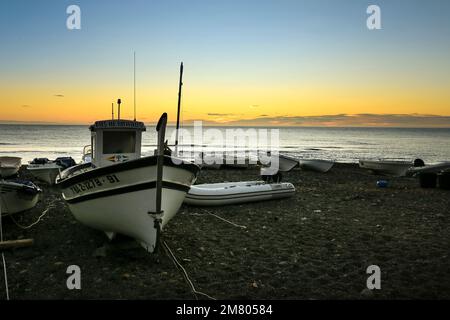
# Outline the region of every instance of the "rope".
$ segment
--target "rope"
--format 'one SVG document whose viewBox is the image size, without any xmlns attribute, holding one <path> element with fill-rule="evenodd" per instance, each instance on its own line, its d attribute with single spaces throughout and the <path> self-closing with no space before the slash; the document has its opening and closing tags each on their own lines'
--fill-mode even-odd
<svg viewBox="0 0 450 320">
<path fill-rule="evenodd" d="M 227 223 L 239 228 L 246 229 L 248 228 L 246 226 L 237 224 L 226 219 L 210 212 L 204 209 L 203 210 L 205 213 L 206 211 L 206 214 L 213 216 Z M 189 215 L 196 216 L 202 216 L 205 214 L 198 214 L 194 213 Z"/>
<path fill-rule="evenodd" d="M 3 251 L 2 253 L 2 257 L 4 273 L 5 284 L 6 296 L 6 300 L 10 300 L 9 295 L 8 281 L 7 276 L 6 262 L 5 259 Z"/>
<path fill-rule="evenodd" d="M 55 207 L 54 204 L 56 201 L 54 200 L 43 212 L 38 218 L 36 221 L 29 225 L 28 226 L 24 226 L 18 223 L 15 219 L 13 215 L 10 216 L 13 222 L 20 228 L 25 230 L 30 228 L 39 223 L 42 218 L 47 214 L 49 210 Z"/>
<path fill-rule="evenodd" d="M 165 241 L 163 241 L 164 246 L 166 250 L 166 253 L 168 253 L 169 258 L 172 258 L 172 260 L 177 267 L 182 270 L 184 278 L 190 287 L 192 292 L 193 292 L 196 299 L 198 300 L 197 294 L 203 295 L 204 296 L 212 300 L 216 300 L 216 299 L 202 292 L 197 291 L 194 286 L 186 270 L 179 262 Z"/>
<path fill-rule="evenodd" d="M 4 273 L 5 285 L 6 295 L 6 299 L 9 300 L 9 292 L 7 274 L 6 262 L 5 259 L 3 251 L 1 254 L 2 256 L 2 261 Z M 3 240 L 3 233 L 2 216 L 1 203 L 1 199 L 0 200 L 0 242 L 4 241 Z M 1 193 L 0 196 L 1 197 Z"/>
</svg>

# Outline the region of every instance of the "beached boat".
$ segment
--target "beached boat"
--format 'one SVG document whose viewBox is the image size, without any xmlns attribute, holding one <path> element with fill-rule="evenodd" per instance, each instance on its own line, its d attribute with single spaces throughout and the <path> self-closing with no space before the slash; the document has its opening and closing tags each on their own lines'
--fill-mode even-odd
<svg viewBox="0 0 450 320">
<path fill-rule="evenodd" d="M 28 164 L 27 169 L 31 174 L 39 180 L 43 181 L 51 185 L 53 185 L 58 174 L 62 171 L 77 164 L 75 162 L 71 157 L 59 157 L 54 160 L 50 160 L 46 158 L 36 158 Z"/>
<path fill-rule="evenodd" d="M 0 180 L 0 211 L 2 215 L 12 214 L 24 211 L 33 208 L 37 203 L 39 199 L 39 194 L 41 191 L 41 189 L 29 181 L 13 180 Z"/>
<path fill-rule="evenodd" d="M 404 176 L 410 168 L 414 166 L 414 163 L 411 161 L 405 161 L 383 160 L 359 160 L 359 167 L 370 170 L 375 173 L 391 175 L 398 176 Z"/>
<path fill-rule="evenodd" d="M 295 193 L 295 187 L 290 183 L 276 183 L 268 184 L 262 181 L 250 181 L 246 182 L 239 182 L 219 183 L 195 185 L 191 187 L 186 197 L 184 202 L 190 205 L 203 206 L 218 206 L 235 204 L 259 201 L 278 199 L 290 197 Z"/>
<path fill-rule="evenodd" d="M 92 149 L 92 162 L 81 164 L 63 171 L 57 179 L 57 185 L 62 188 L 62 194 L 70 210 L 77 220 L 86 225 L 105 232 L 111 239 L 117 233 L 124 234 L 134 238 L 149 252 L 153 252 L 158 242 L 158 238 L 161 230 L 178 211 L 190 187 L 194 182 L 200 169 L 197 165 L 184 162 L 180 159 L 165 155 L 163 151 L 165 126 L 167 121 L 167 115 L 163 114 L 157 126 L 159 139 L 157 155 L 141 157 L 141 148 L 142 132 L 146 130 L 144 123 L 138 121 L 124 120 L 113 120 L 97 121 L 90 127 L 93 144 Z"/>
<path fill-rule="evenodd" d="M 441 163 L 432 165 L 428 165 L 420 167 L 411 167 L 407 170 L 406 175 L 411 176 L 417 175 L 423 173 L 435 173 L 446 172 L 450 171 L 450 162 L 443 162 Z"/>
<path fill-rule="evenodd" d="M 7 178 L 5 177 L 10 177 L 14 175 L 19 171 L 21 164 L 21 158 L 19 157 L 13 157 L 4 156 L 0 157 L 0 177 Z"/>
<path fill-rule="evenodd" d="M 306 170 L 316 171 L 318 172 L 325 173 L 329 171 L 333 166 L 334 165 L 334 161 L 327 160 L 313 159 L 300 159 L 299 161 L 299 165 L 301 169 Z"/>
<path fill-rule="evenodd" d="M 299 161 L 296 158 L 288 156 L 284 154 L 279 154 L 279 171 L 284 172 L 288 172 L 295 168 L 295 167 L 299 165 Z"/>
<path fill-rule="evenodd" d="M 263 153 L 259 153 L 259 160 L 258 158 L 259 163 L 263 165 L 263 167 L 271 167 L 274 161 L 271 157 L 279 157 L 276 159 L 278 163 L 278 169 L 277 171 L 284 172 L 288 172 L 295 168 L 295 167 L 299 165 L 299 161 L 295 158 L 284 154 L 280 154 L 272 155 L 271 152 L 267 152 L 266 157 L 269 157 L 267 158 L 263 157 Z M 276 171 L 276 167 L 273 167 L 274 171 Z M 270 159 L 267 164 L 267 160 L 269 159 L 270 157 Z"/>
</svg>

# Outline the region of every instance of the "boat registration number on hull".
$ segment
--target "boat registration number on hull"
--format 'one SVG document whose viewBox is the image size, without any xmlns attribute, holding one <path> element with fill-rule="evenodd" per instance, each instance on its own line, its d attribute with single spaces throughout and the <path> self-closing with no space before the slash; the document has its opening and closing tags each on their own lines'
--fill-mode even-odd
<svg viewBox="0 0 450 320">
<path fill-rule="evenodd" d="M 70 187 L 70 190 L 75 194 L 77 194 L 104 186 L 106 184 L 114 184 L 120 182 L 120 181 L 114 173 L 113 175 L 109 175 L 102 177 L 90 179 L 84 181 L 80 183 L 74 185 Z"/>
</svg>

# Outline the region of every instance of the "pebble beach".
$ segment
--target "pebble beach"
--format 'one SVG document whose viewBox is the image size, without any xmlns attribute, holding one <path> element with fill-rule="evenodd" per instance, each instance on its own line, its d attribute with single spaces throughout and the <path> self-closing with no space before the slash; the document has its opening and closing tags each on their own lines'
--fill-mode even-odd
<svg viewBox="0 0 450 320">
<path fill-rule="evenodd" d="M 297 189 L 293 198 L 221 207 L 195 207 L 183 205 L 177 214 L 164 229 L 161 245 L 157 254 L 149 254 L 131 239 L 120 237 L 110 242 L 102 232 L 87 227 L 77 222 L 69 211 L 57 187 L 35 181 L 43 190 L 38 205 L 30 211 L 3 218 L 4 240 L 34 239 L 33 246 L 5 251 L 10 298 L 18 300 L 41 299 L 229 299 L 450 299 L 449 247 L 450 241 L 450 191 L 439 189 L 423 189 L 416 178 L 377 176 L 361 169 L 355 164 L 336 164 L 330 172 L 324 174 L 296 169 L 283 175 L 283 181 L 293 183 Z M 196 183 L 259 180 L 259 168 L 243 169 L 203 170 Z M 380 266 L 381 273 L 381 290 L 367 290 L 366 283 L 368 276 L 365 269 L 372 265 Z M 69 290 L 66 285 L 68 275 L 66 271 L 71 264 L 81 268 L 81 290 Z M 376 187 L 379 179 L 388 179 L 388 188 Z M 32 180 L 31 176 L 22 168 L 19 176 Z M 4 279 L 0 276 L 0 288 L 4 288 Z M 186 274 L 196 290 L 187 283 Z M 5 292 L 0 290 L 0 299 L 4 299 Z M 174 258 L 183 267 L 186 273 L 175 263 Z"/>
</svg>

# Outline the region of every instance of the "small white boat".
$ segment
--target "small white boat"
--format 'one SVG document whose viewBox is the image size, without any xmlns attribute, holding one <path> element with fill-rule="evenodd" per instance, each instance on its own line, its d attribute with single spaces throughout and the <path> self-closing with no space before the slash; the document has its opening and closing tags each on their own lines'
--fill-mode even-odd
<svg viewBox="0 0 450 320">
<path fill-rule="evenodd" d="M 288 156 L 283 154 L 280 154 L 279 157 L 279 170 L 282 172 L 288 172 L 295 168 L 295 167 L 299 165 L 299 160 L 293 157 Z"/>
<path fill-rule="evenodd" d="M 445 162 L 437 164 L 424 166 L 422 167 L 412 167 L 408 169 L 406 175 L 411 176 L 416 175 L 422 173 L 436 173 L 450 171 L 450 162 Z"/>
<path fill-rule="evenodd" d="M 249 181 L 247 182 L 239 182 L 219 183 L 195 185 L 191 187 L 184 201 L 186 204 L 200 206 L 218 206 L 235 204 L 259 201 L 278 199 L 290 197 L 295 193 L 295 187 L 290 183 L 276 183 L 268 184 L 262 181 Z"/>
<path fill-rule="evenodd" d="M 21 158 L 19 157 L 13 157 L 4 156 L 0 157 L 0 177 L 4 177 L 4 178 L 13 176 L 14 175 L 19 171 L 21 164 Z"/>
<path fill-rule="evenodd" d="M 81 163 L 90 163 L 92 160 L 92 149 L 90 145 L 88 145 L 83 148 L 83 153 Z"/>
<path fill-rule="evenodd" d="M 288 172 L 295 168 L 295 167 L 299 165 L 299 160 L 293 157 L 284 154 L 280 154 L 272 155 L 271 152 L 267 152 L 267 154 L 264 158 L 263 153 L 259 153 L 259 158 L 258 160 L 261 165 L 267 169 L 268 169 L 269 166 L 271 170 L 279 172 Z M 273 168 L 272 167 L 273 162 L 277 162 L 279 164 Z M 273 157 L 277 157 L 277 159 L 273 159 Z"/>
<path fill-rule="evenodd" d="M 60 173 L 62 171 L 77 164 L 75 162 L 71 157 L 60 157 L 52 161 L 46 158 L 36 158 L 28 164 L 27 169 L 31 174 L 39 180 L 43 181 L 51 185 L 55 184 L 55 179 Z"/>
<path fill-rule="evenodd" d="M 359 167 L 370 170 L 375 173 L 391 175 L 398 176 L 405 176 L 406 172 L 415 164 L 411 161 L 405 161 L 383 160 L 359 160 Z"/>
<path fill-rule="evenodd" d="M 304 170 L 309 170 L 324 173 L 328 172 L 333 166 L 334 165 L 334 161 L 327 160 L 313 159 L 300 159 L 299 162 L 300 168 Z"/>
<path fill-rule="evenodd" d="M 11 180 L 0 180 L 0 211 L 2 215 L 12 214 L 28 210 L 34 207 L 37 203 L 39 199 L 39 194 L 41 191 L 41 189 L 29 181 Z"/>
<path fill-rule="evenodd" d="M 75 218 L 82 223 L 90 227 L 104 231 L 111 239 L 117 233 L 124 234 L 136 239 L 147 251 L 153 252 L 157 246 L 159 235 L 164 226 L 173 218 L 181 206 L 190 187 L 194 182 L 200 169 L 197 165 L 184 162 L 180 159 L 169 156 L 163 154 L 164 134 L 158 140 L 158 154 L 141 158 L 141 148 L 142 132 L 146 130 L 144 123 L 125 119 L 97 121 L 90 127 L 93 146 L 92 161 L 64 170 L 55 182 L 61 187 L 63 197 Z M 167 115 L 163 114 L 157 127 L 158 133 L 165 132 L 165 125 L 167 121 Z"/>
</svg>

